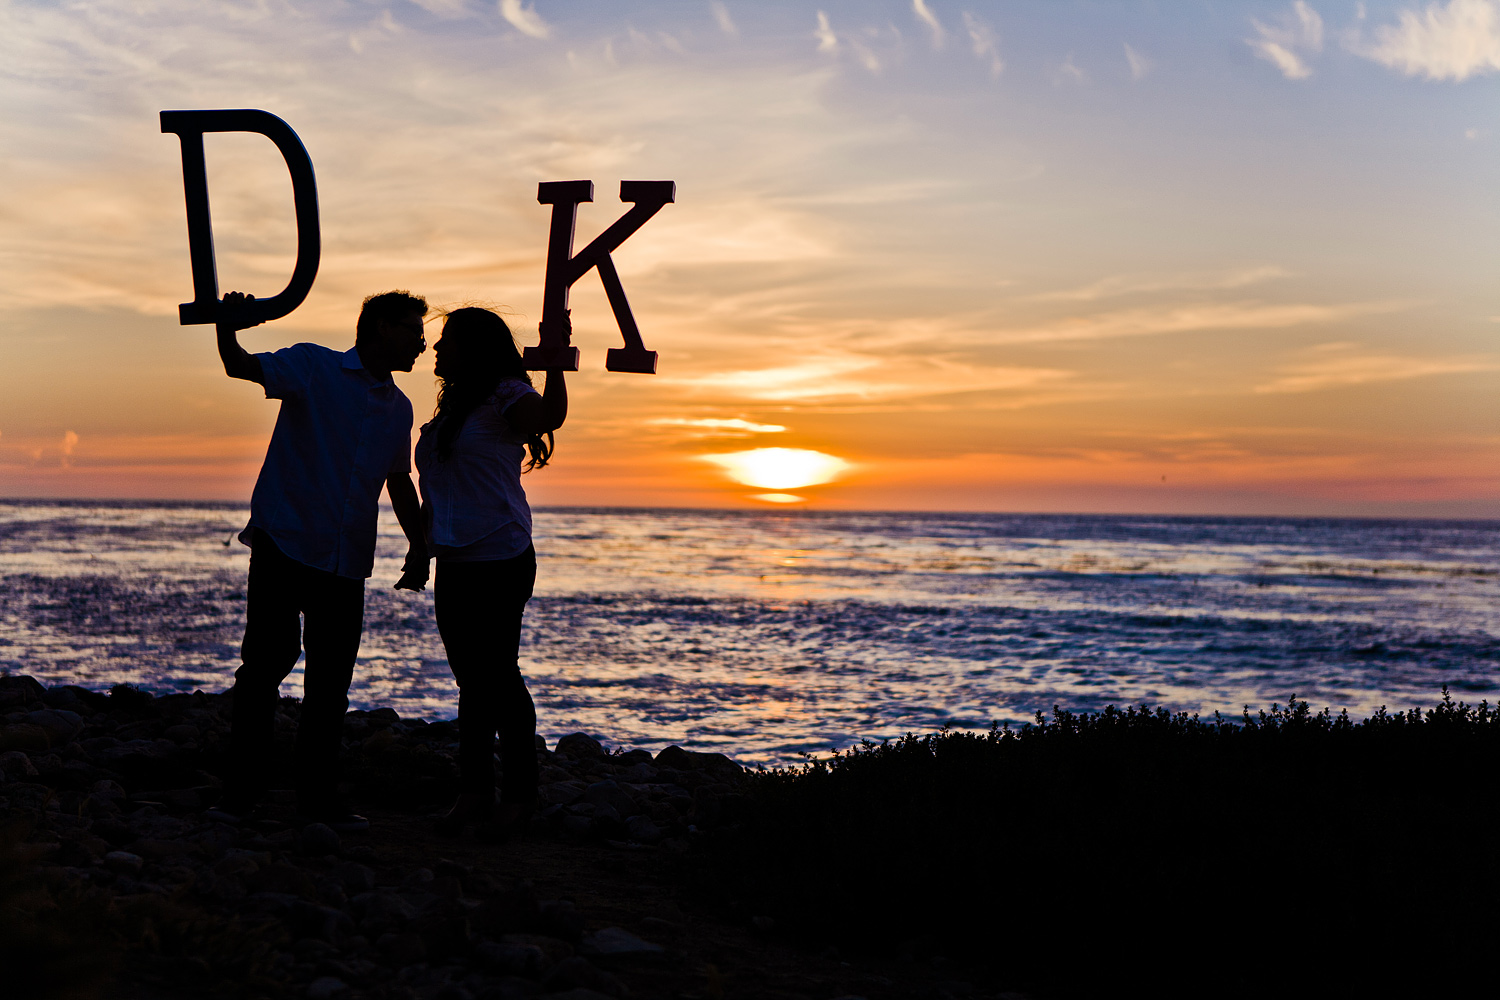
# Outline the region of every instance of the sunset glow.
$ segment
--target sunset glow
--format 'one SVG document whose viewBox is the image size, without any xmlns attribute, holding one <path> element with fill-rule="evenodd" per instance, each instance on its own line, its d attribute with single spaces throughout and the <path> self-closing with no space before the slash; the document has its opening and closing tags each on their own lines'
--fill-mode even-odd
<svg viewBox="0 0 1500 1000">
<path fill-rule="evenodd" d="M 0 164 L 0 344 L 0 495 L 247 499 L 277 411 L 253 386 L 224 379 L 209 327 L 177 325 L 177 304 L 192 298 L 179 145 L 158 129 L 161 109 L 263 107 L 296 128 L 316 168 L 324 252 L 311 296 L 290 316 L 243 333 L 246 348 L 265 352 L 307 340 L 346 350 L 362 297 L 407 287 L 439 307 L 479 301 L 500 306 L 523 344 L 536 344 L 549 214 L 536 200 L 538 180 L 592 178 L 596 200 L 578 208 L 578 248 L 619 218 L 621 179 L 674 179 L 678 197 L 613 254 L 657 376 L 604 372 L 605 351 L 622 340 L 596 274 L 572 290 L 573 341 L 584 355 L 553 463 L 524 481 L 535 504 L 754 507 L 776 502 L 742 490 L 816 487 L 818 505 L 854 508 L 1500 516 L 1500 239 L 1500 130 L 1492 125 L 1500 39 L 1465 26 L 1500 22 L 1500 0 L 1436 4 L 1431 37 L 1416 0 L 1258 0 L 1222 5 L 882 2 L 569 5 L 538 0 L 510 18 L 491 0 L 304 6 L 105 0 L 84 5 L 0 5 L 7 157 Z M 271 295 L 286 284 L 296 246 L 289 182 L 278 152 L 262 136 L 210 134 L 206 148 L 220 287 Z M 433 410 L 432 352 L 397 379 L 421 421 Z"/>
<path fill-rule="evenodd" d="M 805 449 L 764 448 L 734 453 L 702 456 L 704 460 L 720 466 L 737 482 L 769 490 L 785 490 L 832 482 L 851 467 L 849 462 L 832 455 Z"/>
</svg>

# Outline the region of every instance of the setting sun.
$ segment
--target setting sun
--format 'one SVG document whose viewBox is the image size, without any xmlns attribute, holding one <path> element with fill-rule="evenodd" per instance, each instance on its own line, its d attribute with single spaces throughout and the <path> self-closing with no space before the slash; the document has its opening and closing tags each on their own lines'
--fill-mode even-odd
<svg viewBox="0 0 1500 1000">
<path fill-rule="evenodd" d="M 830 482 L 851 468 L 851 463 L 832 455 L 813 450 L 778 448 L 763 448 L 739 452 L 701 456 L 704 460 L 721 466 L 731 478 L 742 484 L 772 490 L 791 489 Z"/>
</svg>

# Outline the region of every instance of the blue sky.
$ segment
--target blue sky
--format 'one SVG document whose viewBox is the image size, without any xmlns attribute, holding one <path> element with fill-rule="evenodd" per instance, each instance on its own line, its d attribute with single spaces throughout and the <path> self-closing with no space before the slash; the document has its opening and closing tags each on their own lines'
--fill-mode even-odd
<svg viewBox="0 0 1500 1000">
<path fill-rule="evenodd" d="M 662 354 L 656 378 L 602 373 L 603 352 L 619 338 L 592 278 L 574 296 L 584 367 L 556 466 L 528 487 L 542 503 L 757 504 L 714 457 L 762 447 L 814 450 L 846 460 L 847 473 L 806 493 L 808 503 L 849 507 L 1500 515 L 1496 461 L 1496 159 L 1500 13 L 1495 3 L 858 3 L 170 3 L 0 4 L 1 129 L 8 154 L 0 165 L 0 340 L 12 361 L 0 371 L 0 493 L 15 495 L 247 496 L 275 407 L 219 374 L 207 329 L 176 326 L 175 304 L 191 297 L 176 138 L 159 134 L 155 113 L 166 108 L 264 107 L 301 133 L 318 171 L 326 252 L 313 296 L 294 315 L 245 336 L 254 351 L 307 340 L 347 347 L 359 298 L 377 289 L 407 286 L 444 305 L 477 300 L 506 307 L 520 336 L 534 339 L 547 215 L 534 199 L 537 181 L 589 177 L 599 193 L 579 218 L 584 239 L 616 217 L 619 179 L 675 179 L 680 196 L 615 255 L 649 346 Z M 210 136 L 208 147 L 222 285 L 269 295 L 286 281 L 293 242 L 288 186 L 272 146 L 255 136 Z M 403 382 L 421 414 L 431 405 L 431 374 L 421 367 Z"/>
</svg>

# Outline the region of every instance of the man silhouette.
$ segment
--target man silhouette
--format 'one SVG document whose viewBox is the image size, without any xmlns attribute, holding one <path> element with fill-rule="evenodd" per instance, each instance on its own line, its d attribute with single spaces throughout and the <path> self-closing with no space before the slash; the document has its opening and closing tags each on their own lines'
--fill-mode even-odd
<svg viewBox="0 0 1500 1000">
<path fill-rule="evenodd" d="M 428 564 L 417 495 L 410 477 L 411 403 L 392 381 L 391 371 L 409 371 L 425 347 L 422 320 L 428 304 L 403 290 L 365 298 L 357 324 L 355 348 L 343 353 L 305 342 L 271 353 L 249 354 L 237 341 L 247 296 L 232 291 L 225 296 L 217 328 L 219 352 L 228 376 L 262 384 L 266 397 L 283 401 L 252 499 L 250 521 L 238 538 L 252 548 L 241 664 L 233 690 L 229 778 L 222 812 L 233 818 L 247 815 L 265 792 L 280 685 L 305 651 L 304 693 L 295 748 L 297 810 L 302 819 L 326 823 L 344 833 L 368 828 L 368 823 L 336 799 L 336 766 L 347 699 L 362 630 L 364 583 L 373 567 L 379 494 L 384 485 L 410 547 L 398 588 L 420 590 L 425 586 Z"/>
</svg>

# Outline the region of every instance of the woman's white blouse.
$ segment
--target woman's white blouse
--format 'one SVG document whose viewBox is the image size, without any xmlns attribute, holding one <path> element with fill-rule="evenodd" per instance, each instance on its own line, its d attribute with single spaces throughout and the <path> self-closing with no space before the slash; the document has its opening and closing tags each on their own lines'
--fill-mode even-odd
<svg viewBox="0 0 1500 1000">
<path fill-rule="evenodd" d="M 520 379 L 502 379 L 492 394 L 467 417 L 446 460 L 435 456 L 439 420 L 432 420 L 422 426 L 415 452 L 422 496 L 428 512 L 428 543 L 437 553 L 469 546 L 504 529 L 515 535 L 517 527 L 528 541 L 531 533 L 531 512 L 520 480 L 525 438 L 511 428 L 503 413 L 521 397 L 537 391 Z"/>
</svg>

